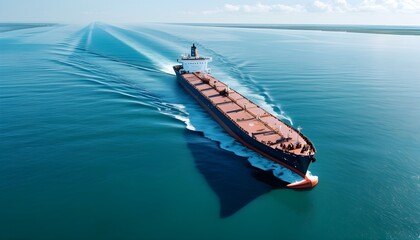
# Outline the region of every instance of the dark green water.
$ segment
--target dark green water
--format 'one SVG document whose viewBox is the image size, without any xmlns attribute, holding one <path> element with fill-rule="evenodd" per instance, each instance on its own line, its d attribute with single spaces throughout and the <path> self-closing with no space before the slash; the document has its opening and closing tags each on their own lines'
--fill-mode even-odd
<svg viewBox="0 0 420 240">
<path fill-rule="evenodd" d="M 166 25 L 115 26 L 104 24 L 94 24 L 86 26 L 46 25 L 3 25 L 0 31 L 0 239 L 417 239 L 420 235 L 420 123 L 420 40 L 418 36 L 388 35 L 352 33 Z M 308 192 L 284 189 L 282 181 L 275 179 L 274 174 L 286 180 L 291 177 L 281 169 L 271 166 L 230 138 L 177 83 L 171 68 L 181 53 L 187 52 L 191 42 L 196 42 L 201 54 L 213 57 L 212 74 L 267 109 L 303 128 L 303 132 L 313 141 L 318 151 L 317 162 L 310 166 L 311 173 L 319 177 L 319 185 Z M 275 170 L 264 172 L 251 167 L 250 163 Z"/>
</svg>

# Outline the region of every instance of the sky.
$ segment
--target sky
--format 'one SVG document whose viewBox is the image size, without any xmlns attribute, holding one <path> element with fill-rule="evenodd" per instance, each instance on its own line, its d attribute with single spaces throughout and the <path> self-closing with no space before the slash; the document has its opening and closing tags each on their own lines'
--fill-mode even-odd
<svg viewBox="0 0 420 240">
<path fill-rule="evenodd" d="M 282 24 L 351 24 L 374 25 L 415 25 L 420 26 L 420 0 L 255 0 L 208 0 L 204 1 L 194 0 L 163 0 L 159 1 L 147 0 L 53 0 L 0 0 L 0 22 L 31 22 L 80 23 L 87 24 L 92 22 L 125 23 L 161 22 L 170 23 L 259 23 Z"/>
</svg>

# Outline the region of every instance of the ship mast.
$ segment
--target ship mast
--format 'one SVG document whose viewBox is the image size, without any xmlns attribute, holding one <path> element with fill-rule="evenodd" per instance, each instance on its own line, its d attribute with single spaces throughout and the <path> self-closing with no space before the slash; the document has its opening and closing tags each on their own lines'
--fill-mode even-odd
<svg viewBox="0 0 420 240">
<path fill-rule="evenodd" d="M 191 57 L 194 58 L 198 58 L 198 52 L 196 47 L 194 43 L 193 44 L 191 48 Z"/>
</svg>

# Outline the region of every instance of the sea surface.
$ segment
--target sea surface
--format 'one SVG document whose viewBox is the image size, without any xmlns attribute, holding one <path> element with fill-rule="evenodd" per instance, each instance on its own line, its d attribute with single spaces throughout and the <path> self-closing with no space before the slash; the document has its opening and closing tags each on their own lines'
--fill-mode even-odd
<svg viewBox="0 0 420 240">
<path fill-rule="evenodd" d="M 0 239 L 314 239 L 419 239 L 420 232 L 420 36 L 405 34 L 372 34 L 362 28 L 363 33 L 313 29 L 289 29 L 225 26 L 195 26 L 162 24 L 118 25 L 95 23 L 83 26 L 56 24 L 5 24 L 0 24 Z M 266 109 L 296 127 L 300 126 L 317 148 L 317 161 L 309 167 L 311 174 L 319 177 L 319 183 L 314 189 L 301 191 L 284 188 L 286 183 L 296 181 L 295 176 L 247 149 L 230 137 L 177 83 L 172 68 L 180 54 L 188 52 L 192 43 L 196 43 L 200 54 L 213 57 L 210 67 L 213 75 Z"/>
</svg>

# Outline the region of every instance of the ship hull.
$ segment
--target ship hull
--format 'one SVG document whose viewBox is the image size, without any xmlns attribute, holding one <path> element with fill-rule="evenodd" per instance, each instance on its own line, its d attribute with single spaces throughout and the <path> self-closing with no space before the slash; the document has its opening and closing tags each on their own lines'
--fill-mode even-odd
<svg viewBox="0 0 420 240">
<path fill-rule="evenodd" d="M 301 176 L 305 177 L 308 168 L 310 164 L 314 159 L 312 155 L 305 156 L 292 154 L 272 148 L 256 140 L 247 134 L 242 130 L 224 114 L 211 102 L 187 81 L 179 72 L 179 66 L 174 66 L 174 70 L 177 76 L 177 79 L 179 83 L 191 96 L 195 98 L 200 105 L 221 125 L 226 132 L 247 147 L 258 153 L 264 157 L 284 166 Z"/>
</svg>

